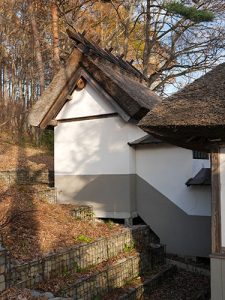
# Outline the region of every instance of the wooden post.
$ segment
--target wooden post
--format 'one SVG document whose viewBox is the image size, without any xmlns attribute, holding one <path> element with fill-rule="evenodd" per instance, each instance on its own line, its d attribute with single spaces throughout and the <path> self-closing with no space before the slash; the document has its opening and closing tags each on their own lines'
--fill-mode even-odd
<svg viewBox="0 0 225 300">
<path fill-rule="evenodd" d="M 217 254 L 221 253 L 221 198 L 220 167 L 220 153 L 219 149 L 218 149 L 211 151 L 211 156 L 212 188 L 212 215 L 211 224 L 212 246 L 212 252 L 213 254 Z"/>
</svg>

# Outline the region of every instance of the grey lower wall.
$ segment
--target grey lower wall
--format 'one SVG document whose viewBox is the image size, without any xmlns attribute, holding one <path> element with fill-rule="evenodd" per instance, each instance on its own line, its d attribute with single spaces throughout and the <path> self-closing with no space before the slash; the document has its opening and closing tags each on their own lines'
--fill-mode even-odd
<svg viewBox="0 0 225 300">
<path fill-rule="evenodd" d="M 225 300 L 225 257 L 221 258 L 222 257 L 211 257 L 211 300 Z"/>
<path fill-rule="evenodd" d="M 138 176 L 136 179 L 137 209 L 138 213 L 142 218 L 160 238 L 162 244 L 166 244 L 167 252 L 181 255 L 200 256 L 207 256 L 210 254 L 211 244 L 211 218 L 203 216 L 194 216 L 188 215 L 182 210 L 148 183 Z"/>
<path fill-rule="evenodd" d="M 79 175 L 81 176 L 73 175 L 55 175 L 55 185 L 57 189 L 57 200 L 62 203 L 71 203 L 92 206 L 96 217 L 117 218 L 129 218 L 136 215 L 135 198 L 135 190 L 136 186 L 135 181 L 137 176 L 132 174 L 130 175 Z"/>
<path fill-rule="evenodd" d="M 181 255 L 200 256 L 209 256 L 211 247 L 211 218 L 202 216 L 192 216 L 188 215 L 167 198 L 140 177 L 132 174 L 133 175 L 93 175 L 69 176 L 55 175 L 55 184 L 57 188 L 58 201 L 64 203 L 71 203 L 92 206 L 96 217 L 117 218 L 129 218 L 137 213 L 152 229 L 160 238 L 162 244 L 166 244 L 167 252 Z"/>
</svg>

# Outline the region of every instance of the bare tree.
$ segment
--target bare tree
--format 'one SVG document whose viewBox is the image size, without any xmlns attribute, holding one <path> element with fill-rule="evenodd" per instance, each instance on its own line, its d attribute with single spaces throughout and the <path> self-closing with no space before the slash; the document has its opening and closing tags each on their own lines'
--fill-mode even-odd
<svg viewBox="0 0 225 300">
<path fill-rule="evenodd" d="M 38 72 L 40 81 L 40 93 L 42 93 L 44 89 L 45 85 L 45 77 L 44 66 L 42 56 L 40 40 L 39 33 L 37 26 L 36 18 L 35 13 L 34 7 L 33 7 L 35 3 L 34 1 L 29 1 L 29 3 L 28 7 L 30 20 L 32 28 L 34 41 L 35 49 L 36 60 L 38 68 Z"/>
<path fill-rule="evenodd" d="M 59 38 L 59 23 L 58 12 L 58 8 L 54 0 L 53 0 L 51 4 L 52 25 L 53 46 L 53 55 L 54 69 L 54 73 L 55 71 L 56 73 L 60 66 L 60 57 Z"/>
</svg>

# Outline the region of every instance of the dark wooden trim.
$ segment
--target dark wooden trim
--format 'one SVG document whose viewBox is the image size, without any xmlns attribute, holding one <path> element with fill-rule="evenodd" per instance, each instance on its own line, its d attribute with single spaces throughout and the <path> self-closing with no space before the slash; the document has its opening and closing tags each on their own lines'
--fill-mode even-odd
<svg viewBox="0 0 225 300">
<path fill-rule="evenodd" d="M 113 117 L 118 116 L 118 113 L 112 113 L 108 114 L 105 114 L 89 116 L 81 117 L 74 118 L 62 119 L 57 120 L 57 123 L 64 123 L 80 121 L 90 120 L 99 119 L 109 118 Z"/>
<path fill-rule="evenodd" d="M 52 119 L 48 124 L 48 126 L 53 126 L 53 127 L 57 126 L 58 123 L 56 119 Z"/>
<path fill-rule="evenodd" d="M 220 173 L 220 154 L 219 149 L 218 149 L 211 151 L 211 170 L 212 174 L 211 178 L 212 182 L 212 211 L 211 226 L 212 248 L 212 253 L 221 253 L 221 200 L 221 194 Z"/>
</svg>

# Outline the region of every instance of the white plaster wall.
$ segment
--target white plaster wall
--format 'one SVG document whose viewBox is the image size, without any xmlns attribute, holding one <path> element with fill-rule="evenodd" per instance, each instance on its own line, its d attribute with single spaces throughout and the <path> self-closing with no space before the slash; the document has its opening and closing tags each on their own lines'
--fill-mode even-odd
<svg viewBox="0 0 225 300">
<path fill-rule="evenodd" d="M 188 214 L 190 215 L 211 216 L 211 198 L 210 187 L 203 186 L 189 187 L 185 186 L 186 181 L 193 176 L 193 166 L 192 151 L 174 146 L 164 145 L 165 146 L 147 146 L 138 148 L 136 152 L 136 173 L 171 201 Z"/>
<path fill-rule="evenodd" d="M 128 142 L 140 138 L 146 134 L 136 126 L 136 125 L 124 122 L 120 117 L 115 116 L 109 118 L 80 121 L 64 123 L 59 124 L 55 129 L 55 175 L 79 175 L 110 174 L 135 174 L 135 150 L 127 145 Z"/>
<path fill-rule="evenodd" d="M 65 119 L 82 117 L 99 115 L 113 113 L 115 112 L 115 110 L 111 105 L 111 104 L 106 101 L 102 95 L 91 86 L 87 83 L 85 88 L 83 90 L 79 91 L 75 90 L 72 95 L 72 100 L 71 100 L 67 102 L 59 113 L 56 118 L 57 120 L 61 119 Z"/>
<path fill-rule="evenodd" d="M 221 193 L 221 224 L 222 246 L 225 247 L 225 148 L 221 148 L 220 153 L 220 169 Z"/>
</svg>

